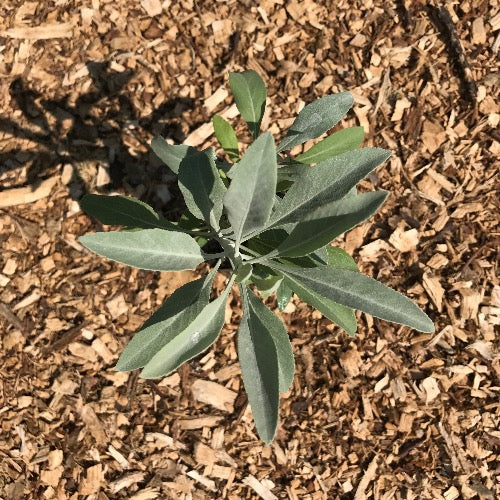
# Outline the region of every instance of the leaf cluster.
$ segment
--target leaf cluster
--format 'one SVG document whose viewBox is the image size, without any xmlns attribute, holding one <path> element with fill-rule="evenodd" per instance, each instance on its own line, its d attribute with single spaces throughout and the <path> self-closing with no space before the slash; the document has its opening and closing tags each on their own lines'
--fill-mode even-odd
<svg viewBox="0 0 500 500">
<path fill-rule="evenodd" d="M 81 243 L 97 254 L 137 268 L 165 271 L 192 269 L 204 261 L 217 262 L 209 274 L 177 289 L 139 330 L 121 354 L 116 369 L 123 371 L 142 369 L 140 375 L 145 378 L 156 378 L 169 374 L 186 361 L 206 350 L 218 337 L 224 322 L 226 300 L 234 281 L 239 285 L 244 313 L 238 331 L 237 347 L 244 384 L 259 435 L 267 444 L 273 440 L 278 422 L 279 395 L 290 388 L 294 374 L 293 352 L 285 326 L 260 300 L 276 292 L 278 307 L 283 310 L 294 293 L 353 336 L 356 330 L 356 309 L 380 318 L 427 332 L 433 331 L 433 324 L 423 311 L 405 296 L 360 273 L 353 259 L 343 249 L 329 245 L 336 238 L 373 215 L 387 198 L 387 192 L 379 191 L 357 194 L 356 184 L 387 159 L 391 152 L 377 148 L 360 148 L 363 137 L 362 127 L 347 128 L 329 135 L 295 158 L 288 153 L 291 148 L 321 136 L 337 124 L 353 105 L 352 95 L 348 92 L 323 97 L 303 108 L 282 140 L 276 145 L 271 133 L 260 131 L 267 95 L 266 87 L 255 70 L 229 74 L 229 81 L 236 103 L 254 141 L 241 157 L 236 134 L 231 124 L 218 115 L 213 118 L 214 132 L 227 157 L 219 160 L 213 147 L 202 151 L 187 145 L 172 145 L 159 136 L 152 141 L 153 152 L 176 174 L 187 209 L 177 222 L 168 221 L 146 204 L 130 197 L 87 195 L 81 201 L 82 209 L 103 223 L 124 226 L 123 230 L 89 234 L 80 238 Z M 222 263 L 228 263 L 233 271 L 224 292 L 215 300 L 209 301 L 213 278 Z M 216 245 L 218 253 L 207 252 Z"/>
</svg>

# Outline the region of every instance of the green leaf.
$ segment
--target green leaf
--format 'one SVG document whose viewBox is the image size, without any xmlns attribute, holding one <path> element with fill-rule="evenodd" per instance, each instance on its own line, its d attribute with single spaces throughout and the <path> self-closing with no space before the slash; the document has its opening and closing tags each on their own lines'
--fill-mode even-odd
<svg viewBox="0 0 500 500">
<path fill-rule="evenodd" d="M 327 265 L 334 268 L 350 270 L 357 272 L 359 272 L 358 266 L 352 257 L 344 250 L 338 247 L 331 246 L 327 246 L 326 248 L 328 256 Z"/>
<path fill-rule="evenodd" d="M 253 267 L 252 264 L 246 263 L 237 268 L 236 272 L 237 272 L 235 281 L 238 283 L 243 283 L 248 280 L 251 276 L 253 271 Z"/>
<path fill-rule="evenodd" d="M 252 70 L 248 70 L 240 73 L 233 72 L 229 74 L 229 82 L 237 107 L 240 112 L 243 119 L 247 124 L 254 139 L 258 137 L 261 123 L 264 113 L 267 94 L 267 90 L 263 81 L 258 73 Z"/>
<path fill-rule="evenodd" d="M 250 278 L 250 282 L 256 285 L 259 291 L 264 299 L 268 297 L 278 289 L 279 285 L 283 279 L 283 276 L 274 272 L 270 269 L 258 264 L 253 265 L 253 272 Z"/>
<path fill-rule="evenodd" d="M 158 214 L 148 205 L 134 198 L 123 196 L 108 196 L 104 195 L 88 194 L 83 197 L 80 202 L 80 207 L 84 212 L 100 221 L 102 224 L 113 225 L 121 225 L 130 227 L 146 229 L 153 228 L 167 228 L 175 230 L 175 225 L 165 220 L 159 218 Z"/>
<path fill-rule="evenodd" d="M 240 287 L 243 301 L 243 316 L 240 323 L 238 333 L 238 356 L 240 363 L 244 385 L 252 411 L 257 431 L 262 440 L 267 444 L 271 443 L 276 432 L 279 414 L 279 371 L 278 356 L 275 344 L 270 331 L 270 325 L 265 321 L 269 318 L 263 318 L 261 306 L 268 310 L 252 292 L 248 293 L 247 287 Z"/>
<path fill-rule="evenodd" d="M 276 227 L 286 223 L 299 222 L 313 210 L 326 204 L 340 199 L 346 195 L 356 184 L 390 156 L 390 151 L 377 148 L 362 148 L 333 157 L 321 163 L 314 167 L 310 167 L 301 174 L 287 192 L 272 214 L 268 223 L 267 227 Z"/>
<path fill-rule="evenodd" d="M 271 134 L 267 132 L 261 136 L 250 146 L 235 170 L 230 186 L 224 196 L 224 205 L 231 225 L 234 231 L 234 236 L 237 248 L 244 237 L 251 232 L 262 228 L 266 225 L 275 201 L 275 194 L 277 175 L 276 155 L 274 141 Z"/>
<path fill-rule="evenodd" d="M 317 164 L 329 158 L 351 150 L 357 149 L 362 143 L 364 135 L 364 128 L 359 126 L 340 130 L 327 137 L 318 143 L 312 146 L 310 149 L 294 158 L 294 161 L 306 164 Z"/>
<path fill-rule="evenodd" d="M 319 294 L 314 290 L 306 286 L 300 281 L 291 276 L 284 273 L 284 278 L 283 282 L 297 294 L 301 300 L 305 302 L 319 311 L 327 318 L 342 328 L 351 336 L 355 334 L 357 327 L 357 322 L 353 309 L 337 303 Z"/>
<path fill-rule="evenodd" d="M 278 152 L 290 149 L 311 139 L 318 137 L 333 127 L 349 110 L 352 106 L 354 102 L 352 95 L 348 92 L 336 94 L 323 97 L 305 106 L 299 114 L 283 139 L 278 146 Z"/>
<path fill-rule="evenodd" d="M 286 308 L 289 303 L 291 299 L 292 293 L 293 293 L 291 289 L 284 280 L 280 284 L 277 290 L 277 302 L 278 308 L 282 311 Z"/>
<path fill-rule="evenodd" d="M 144 367 L 162 348 L 188 327 L 200 313 L 203 308 L 209 303 L 209 297 L 216 268 L 205 277 L 188 283 L 177 289 L 164 303 L 143 325 L 130 341 L 122 353 L 115 368 L 119 371 L 129 371 Z"/>
<path fill-rule="evenodd" d="M 280 265 L 271 265 L 282 273 L 288 281 L 292 281 L 291 288 L 300 296 L 298 284 L 314 292 L 335 302 L 364 312 L 376 317 L 403 325 L 409 326 L 419 331 L 426 332 L 434 332 L 434 325 L 427 315 L 416 305 L 410 299 L 373 279 L 366 276 L 356 271 L 326 267 L 303 269 L 291 267 L 287 269 Z"/>
<path fill-rule="evenodd" d="M 233 162 L 239 162 L 238 142 L 236 134 L 231 124 L 222 117 L 216 114 L 212 119 L 215 133 L 217 139 L 228 156 Z"/>
<path fill-rule="evenodd" d="M 183 233 L 158 229 L 147 229 L 130 232 L 102 232 L 84 235 L 78 239 L 83 245 L 99 255 L 133 267 L 144 269 L 162 271 L 174 271 L 192 269 L 204 260 L 199 246 L 191 236 Z"/>
<path fill-rule="evenodd" d="M 190 155 L 183 159 L 180 165 L 178 173 L 178 179 L 179 187 L 183 195 L 189 210 L 194 216 L 205 221 L 209 225 L 217 231 L 219 228 L 219 222 L 223 209 L 222 200 L 226 189 L 222 180 L 216 168 L 215 163 L 208 155 L 202 152 L 194 155 Z"/>
<path fill-rule="evenodd" d="M 159 159 L 163 161 L 176 175 L 179 169 L 180 164 L 183 159 L 190 155 L 200 153 L 197 149 L 191 146 L 185 145 L 169 145 L 163 137 L 158 136 L 153 139 L 151 145 L 153 151 Z"/>
<path fill-rule="evenodd" d="M 146 379 L 162 377 L 177 369 L 180 365 L 196 356 L 210 347 L 217 339 L 224 324 L 226 303 L 232 282 L 230 283 L 222 295 L 204 307 L 195 319 L 183 330 L 174 337 L 162 348 L 153 357 L 146 365 L 140 374 L 141 377 Z"/>
<path fill-rule="evenodd" d="M 343 233 L 349 230 L 370 217 L 376 212 L 385 200 L 388 194 L 385 190 L 378 192 L 369 192 L 353 197 L 346 198 L 318 207 L 307 214 L 301 222 L 297 224 L 286 239 L 276 248 L 280 256 L 301 256 L 306 255 L 326 245 Z"/>
<path fill-rule="evenodd" d="M 279 390 L 282 393 L 286 392 L 290 387 L 293 381 L 295 368 L 293 351 L 289 336 L 283 323 L 251 290 L 249 287 L 244 287 L 240 284 L 240 290 L 245 288 L 244 292 L 247 292 L 249 301 L 249 310 L 253 312 L 258 319 L 268 330 L 272 338 L 276 349 L 278 360 Z"/>
</svg>

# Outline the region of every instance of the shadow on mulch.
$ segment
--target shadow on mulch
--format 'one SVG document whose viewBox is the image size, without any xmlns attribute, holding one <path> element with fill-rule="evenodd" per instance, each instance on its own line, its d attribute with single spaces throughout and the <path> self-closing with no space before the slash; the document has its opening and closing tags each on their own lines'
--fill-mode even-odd
<svg viewBox="0 0 500 500">
<path fill-rule="evenodd" d="M 19 139 L 25 139 L 35 142 L 39 147 L 36 152 L 14 149 L 0 154 L 0 165 L 5 169 L 13 170 L 28 165 L 27 184 L 31 185 L 53 174 L 53 169 L 59 165 L 70 164 L 74 166 L 83 161 L 88 164 L 94 162 L 109 168 L 110 182 L 106 189 L 114 190 L 142 184 L 149 185 L 157 180 L 158 170 L 152 163 L 149 152 L 131 154 L 125 140 L 126 132 L 132 130 L 141 140 L 148 135 L 160 135 L 171 138 L 180 143 L 184 140 L 179 119 L 184 111 L 193 110 L 194 102 L 192 98 L 175 98 L 167 100 L 148 116 L 141 118 L 127 94 L 127 86 L 134 74 L 131 70 L 119 73 L 111 71 L 107 62 L 88 62 L 87 67 L 93 83 L 91 90 L 71 102 L 69 93 L 58 99 L 47 99 L 38 91 L 28 87 L 21 77 L 11 83 L 10 92 L 16 107 L 23 115 L 17 122 L 0 116 L 0 131 L 8 133 Z M 79 199 L 88 189 L 78 170 L 74 168 L 72 181 L 74 188 L 70 190 L 72 199 Z"/>
</svg>

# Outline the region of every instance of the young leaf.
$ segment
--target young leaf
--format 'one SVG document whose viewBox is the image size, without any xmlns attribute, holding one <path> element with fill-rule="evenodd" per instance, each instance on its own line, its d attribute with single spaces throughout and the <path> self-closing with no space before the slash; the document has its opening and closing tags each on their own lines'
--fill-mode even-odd
<svg viewBox="0 0 500 500">
<path fill-rule="evenodd" d="M 272 271 L 272 270 L 265 267 L 259 264 L 255 264 L 253 267 L 253 272 L 250 278 L 250 282 L 256 285 L 259 291 L 264 299 L 268 297 L 278 289 L 279 285 L 283 279 L 283 276 Z"/>
<path fill-rule="evenodd" d="M 328 257 L 327 258 L 327 265 L 334 268 L 341 269 L 351 270 L 357 272 L 359 272 L 358 266 L 352 257 L 344 250 L 338 247 L 330 246 L 326 247 Z"/>
<path fill-rule="evenodd" d="M 153 151 L 160 160 L 162 160 L 176 175 L 178 172 L 179 166 L 182 160 L 188 156 L 199 152 L 196 148 L 186 145 L 169 145 L 163 137 L 158 136 L 153 139 L 151 145 Z"/>
<path fill-rule="evenodd" d="M 357 148 L 361 145 L 364 135 L 364 129 L 360 126 L 343 129 L 336 132 L 311 147 L 310 149 L 294 158 L 294 161 L 305 164 L 317 164 L 329 158 Z"/>
<path fill-rule="evenodd" d="M 270 325 L 266 323 L 266 319 L 261 317 L 262 309 L 255 303 L 259 302 L 267 311 L 267 308 L 244 286 L 240 286 L 243 303 L 243 314 L 238 331 L 238 354 L 245 388 L 252 411 L 258 434 L 266 444 L 272 443 L 277 428 L 279 409 L 279 370 L 277 350 L 270 332 Z"/>
<path fill-rule="evenodd" d="M 155 228 L 166 228 L 175 230 L 175 225 L 159 218 L 158 214 L 148 205 L 134 198 L 123 196 L 108 196 L 104 195 L 88 194 L 83 197 L 80 202 L 80 207 L 84 212 L 100 221 L 102 224 L 113 225 L 121 225 L 130 227 L 146 229 Z"/>
<path fill-rule="evenodd" d="M 326 245 L 343 233 L 349 230 L 370 217 L 376 212 L 385 200 L 388 194 L 385 190 L 378 192 L 369 192 L 353 197 L 332 202 L 319 207 L 307 214 L 303 220 L 295 226 L 288 236 L 277 248 L 280 256 L 301 256 L 306 255 Z"/>
<path fill-rule="evenodd" d="M 252 70 L 248 70 L 240 73 L 233 72 L 229 74 L 229 82 L 237 107 L 240 112 L 243 119 L 247 124 L 254 139 L 258 137 L 261 123 L 264 113 L 267 94 L 267 90 L 264 83 L 258 73 Z"/>
<path fill-rule="evenodd" d="M 250 263 L 246 263 L 237 268 L 236 280 L 234 280 L 238 283 L 243 283 L 248 280 L 251 276 L 253 271 L 253 267 Z"/>
<path fill-rule="evenodd" d="M 162 271 L 174 271 L 192 269 L 204 261 L 200 248 L 192 237 L 183 233 L 158 229 L 146 229 L 130 232 L 103 232 L 88 234 L 79 238 L 80 242 L 86 247 L 99 255 L 133 267 L 144 269 Z"/>
<path fill-rule="evenodd" d="M 292 292 L 291 288 L 285 283 L 284 279 L 280 284 L 277 290 L 277 304 L 280 311 L 283 311 L 287 306 L 291 300 Z"/>
<path fill-rule="evenodd" d="M 183 330 L 166 344 L 163 348 L 158 351 L 146 365 L 140 374 L 141 377 L 146 379 L 162 377 L 177 369 L 180 365 L 196 356 L 210 347 L 217 339 L 224 324 L 226 301 L 232 284 L 231 280 L 225 291 L 216 299 L 205 306 L 194 320 Z"/>
<path fill-rule="evenodd" d="M 328 203 L 344 197 L 356 184 L 390 156 L 390 151 L 377 148 L 362 148 L 335 156 L 314 167 L 311 167 L 298 177 L 292 186 L 287 192 L 271 216 L 267 226 L 276 227 L 286 223 L 301 221 L 311 211 Z"/>
<path fill-rule="evenodd" d="M 290 149 L 309 140 L 317 137 L 329 130 L 347 113 L 355 101 L 349 91 L 332 95 L 329 95 L 312 102 L 304 107 L 295 120 L 283 139 L 279 144 L 277 150 L 279 152 Z"/>
<path fill-rule="evenodd" d="M 189 210 L 194 216 L 205 221 L 208 225 L 217 230 L 219 229 L 219 221 L 223 210 L 222 200 L 226 189 L 222 180 L 216 168 L 215 162 L 204 152 L 188 156 L 181 161 L 178 173 L 178 179 L 179 187 L 183 195 Z"/>
<path fill-rule="evenodd" d="M 290 268 L 273 264 L 272 266 L 282 273 L 291 284 L 292 289 L 300 296 L 298 288 L 299 284 L 314 292 L 335 302 L 364 312 L 376 317 L 403 325 L 409 326 L 419 331 L 426 332 L 434 332 L 434 325 L 427 315 L 416 305 L 410 299 L 373 279 L 354 271 L 329 267 L 309 268 L 310 269 Z"/>
<path fill-rule="evenodd" d="M 130 341 L 122 353 L 115 368 L 119 371 L 129 371 L 144 367 L 162 348 L 188 327 L 200 313 L 203 308 L 209 303 L 209 296 L 216 268 L 205 277 L 188 283 L 177 289 L 164 303 L 143 325 Z"/>
<path fill-rule="evenodd" d="M 263 228 L 267 222 L 274 204 L 277 175 L 276 153 L 273 139 L 271 134 L 267 132 L 261 136 L 250 146 L 235 170 L 232 181 L 224 197 L 224 205 L 231 225 L 233 229 L 237 249 L 242 240 L 248 233 Z"/>
<path fill-rule="evenodd" d="M 216 137 L 222 147 L 232 162 L 239 162 L 238 142 L 237 137 L 233 128 L 229 122 L 219 115 L 215 115 L 212 119 L 213 124 Z"/>
</svg>

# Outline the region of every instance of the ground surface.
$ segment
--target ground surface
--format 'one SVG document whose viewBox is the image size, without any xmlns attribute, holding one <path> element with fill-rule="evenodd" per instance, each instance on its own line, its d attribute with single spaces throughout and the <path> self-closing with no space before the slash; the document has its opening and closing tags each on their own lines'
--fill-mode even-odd
<svg viewBox="0 0 500 500">
<path fill-rule="evenodd" d="M 412 499 L 499 498 L 499 365 L 495 333 L 500 320 L 500 290 L 497 277 L 498 220 L 499 80 L 500 12 L 496 0 L 444 1 L 450 15 L 426 2 L 264 0 L 260 2 L 62 0 L 37 2 L 2 0 L 0 7 L 0 330 L 0 496 L 6 500 L 54 498 L 131 499 L 175 498 Z M 79 211 L 77 202 L 83 192 L 121 192 L 141 197 L 168 215 L 176 212 L 180 202 L 170 175 L 147 150 L 150 139 L 160 133 L 177 143 L 186 139 L 193 145 L 214 144 L 207 123 L 214 112 L 226 112 L 238 124 L 227 88 L 227 71 L 254 68 L 268 81 L 271 113 L 264 122 L 278 136 L 303 104 L 328 93 L 351 90 L 357 103 L 341 126 L 363 125 L 367 133 L 365 144 L 391 148 L 393 157 L 360 185 L 363 190 L 388 189 L 392 194 L 380 213 L 336 243 L 353 253 L 362 271 L 409 295 L 436 321 L 436 335 L 423 334 L 360 315 L 358 335 L 353 340 L 296 299 L 282 316 L 289 329 L 296 356 L 297 374 L 292 389 L 282 397 L 281 423 L 275 443 L 267 448 L 257 440 L 241 383 L 233 339 L 240 316 L 239 298 L 233 294 L 222 336 L 214 348 L 156 386 L 112 369 L 123 346 L 148 315 L 180 284 L 196 277 L 196 272 L 162 274 L 132 270 L 89 254 L 77 243 L 77 236 L 101 228 Z"/>
</svg>

